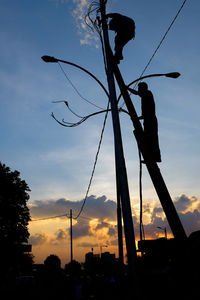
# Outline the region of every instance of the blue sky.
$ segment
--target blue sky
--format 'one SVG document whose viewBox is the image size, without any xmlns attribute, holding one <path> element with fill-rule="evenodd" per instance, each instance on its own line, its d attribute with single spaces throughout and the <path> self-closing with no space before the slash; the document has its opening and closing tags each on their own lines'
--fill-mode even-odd
<svg viewBox="0 0 200 300">
<path fill-rule="evenodd" d="M 67 100 L 71 108 L 82 116 L 96 111 L 95 107 L 82 100 L 68 82 L 57 64 L 45 64 L 40 57 L 44 55 L 50 55 L 79 64 L 93 73 L 107 86 L 100 44 L 95 34 L 84 25 L 83 19 L 90 1 L 70 0 L 44 0 L 40 1 L 22 0 L 0 0 L 0 33 L 1 43 L 0 48 L 1 56 L 0 81 L 1 99 L 0 103 L 1 125 L 0 137 L 1 141 L 0 159 L 13 170 L 17 169 L 31 188 L 30 201 L 55 201 L 61 198 L 78 201 L 84 198 L 91 173 L 103 123 L 104 115 L 91 118 L 77 128 L 66 128 L 59 126 L 51 116 L 52 111 L 57 118 L 75 122 L 79 120 L 67 110 L 64 104 L 55 104 L 51 101 Z M 200 4 L 197 0 L 187 2 L 147 70 L 145 74 L 179 71 L 182 76 L 176 80 L 162 77 L 146 81 L 154 94 L 159 124 L 159 133 L 162 161 L 160 168 L 173 199 L 183 194 L 199 199 L 200 136 L 199 127 L 200 95 L 199 74 L 200 59 L 199 52 Z M 124 59 L 119 66 L 127 84 L 140 76 L 147 63 L 183 2 L 182 0 L 169 0 L 165 1 L 155 0 L 114 0 L 107 3 L 108 12 L 118 12 L 133 18 L 136 24 L 136 36 L 134 41 L 130 41 L 124 49 Z M 100 197 L 104 195 L 115 202 L 115 179 L 112 122 L 110 114 L 109 116 L 90 194 Z M 127 116 L 120 115 L 132 206 L 138 205 L 138 157 L 136 143 L 132 134 L 132 124 Z M 63 65 L 66 74 L 83 96 L 101 107 L 106 107 L 107 99 L 97 84 L 85 74 L 71 67 Z M 154 203 L 158 200 L 145 167 L 143 177 L 144 201 Z M 140 115 L 140 99 L 133 96 L 133 102 Z M 110 40 L 113 47 L 114 34 L 110 32 Z"/>
</svg>

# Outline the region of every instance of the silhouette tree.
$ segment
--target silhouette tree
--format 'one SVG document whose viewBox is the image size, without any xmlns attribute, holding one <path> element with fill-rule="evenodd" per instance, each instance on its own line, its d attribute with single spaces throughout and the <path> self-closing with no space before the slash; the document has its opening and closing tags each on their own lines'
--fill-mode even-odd
<svg viewBox="0 0 200 300">
<path fill-rule="evenodd" d="M 28 242 L 29 233 L 27 228 L 30 217 L 29 210 L 27 206 L 27 202 L 29 198 L 28 191 L 31 191 L 25 181 L 20 179 L 20 173 L 17 171 L 12 172 L 10 168 L 0 162 L 0 245 L 1 243 L 0 252 L 0 267 L 2 272 L 4 273 L 10 269 L 15 269 L 15 271 L 18 266 L 20 268 L 23 264 L 27 263 L 27 259 L 28 255 L 25 255 L 23 249 L 23 244 Z M 29 256 L 30 259 L 32 263 L 32 258 Z"/>
</svg>

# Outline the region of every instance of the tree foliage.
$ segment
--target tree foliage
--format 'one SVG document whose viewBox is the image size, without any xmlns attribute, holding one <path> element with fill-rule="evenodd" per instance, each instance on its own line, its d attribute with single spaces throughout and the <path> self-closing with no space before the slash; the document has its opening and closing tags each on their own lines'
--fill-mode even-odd
<svg viewBox="0 0 200 300">
<path fill-rule="evenodd" d="M 29 196 L 28 192 L 31 191 L 25 181 L 20 179 L 20 173 L 17 171 L 11 171 L 10 168 L 0 162 L 0 239 L 1 249 L 0 247 L 1 258 L 8 258 L 9 255 L 17 259 L 17 254 L 21 254 L 20 247 L 23 243 L 27 243 L 29 235 L 28 228 L 27 228 L 30 217 L 29 210 L 27 206 L 27 201 L 29 200 Z"/>
</svg>

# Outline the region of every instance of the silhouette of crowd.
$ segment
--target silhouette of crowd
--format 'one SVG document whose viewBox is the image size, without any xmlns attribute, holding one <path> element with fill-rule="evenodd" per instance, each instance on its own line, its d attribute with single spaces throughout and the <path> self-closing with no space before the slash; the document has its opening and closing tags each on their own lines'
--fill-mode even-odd
<svg viewBox="0 0 200 300">
<path fill-rule="evenodd" d="M 98 300 L 101 299 L 123 299 L 122 291 L 125 289 L 128 290 L 131 286 L 128 279 L 127 266 L 121 267 L 118 262 L 106 263 L 101 263 L 100 260 L 97 264 L 82 265 L 76 261 L 73 261 L 66 265 L 64 269 L 61 268 L 61 262 L 57 255 L 50 255 L 45 259 L 44 264 L 38 265 L 33 265 L 33 268 L 23 273 L 9 272 L 4 280 L 0 284 L 1 292 L 8 297 L 18 297 L 22 299 L 28 298 L 55 299 L 64 295 L 65 299 L 76 300 L 83 299 L 81 300 L 92 299 Z"/>
<path fill-rule="evenodd" d="M 111 262 L 93 261 L 88 264 L 81 264 L 76 261 L 72 261 L 63 268 L 61 268 L 61 262 L 57 255 L 50 255 L 45 259 L 44 264 L 38 265 L 32 265 L 32 269 L 27 267 L 24 273 L 8 271 L 4 279 L 0 281 L 0 285 L 1 295 L 5 295 L 2 299 L 6 298 L 35 299 L 54 299 L 61 298 L 73 300 L 87 300 L 91 299 L 98 300 L 102 299 L 107 300 L 120 300 L 124 299 L 128 300 L 135 299 L 160 299 L 161 295 L 163 300 L 168 299 L 175 295 L 179 295 L 181 299 L 197 299 L 198 291 L 198 276 L 200 263 L 197 261 L 198 252 L 193 257 L 182 255 L 179 250 L 172 259 L 168 255 L 164 256 L 156 250 L 157 252 L 152 255 L 147 254 L 142 257 L 138 257 L 137 264 L 138 271 L 135 278 L 129 275 L 128 265 L 121 264 L 116 260 Z M 194 273 L 194 264 L 196 267 L 196 273 Z"/>
</svg>

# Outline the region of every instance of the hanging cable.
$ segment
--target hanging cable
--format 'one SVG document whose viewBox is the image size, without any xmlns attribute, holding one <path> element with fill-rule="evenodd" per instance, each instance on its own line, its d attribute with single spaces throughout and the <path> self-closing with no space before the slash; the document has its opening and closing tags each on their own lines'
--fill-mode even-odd
<svg viewBox="0 0 200 300">
<path fill-rule="evenodd" d="M 140 240 L 143 241 L 141 240 L 145 239 L 145 235 L 143 223 L 143 204 L 142 187 L 142 158 L 141 153 L 139 148 L 138 146 L 139 160 L 139 187 L 140 203 Z"/>
<path fill-rule="evenodd" d="M 60 68 L 67 80 L 79 96 L 79 97 L 88 103 L 94 106 L 99 109 L 104 109 L 99 106 L 95 104 L 81 95 L 81 94 L 69 78 L 63 68 L 61 64 L 60 63 L 59 61 L 58 64 Z"/>
<path fill-rule="evenodd" d="M 92 2 L 88 9 L 88 11 L 85 17 L 85 22 L 86 24 L 93 32 L 96 31 L 99 37 L 101 45 L 104 62 L 104 66 L 106 66 L 105 53 L 104 47 L 103 44 L 102 32 L 100 16 L 98 15 L 100 12 L 100 8 L 99 3 L 94 1 L 95 2 Z M 92 13 L 94 13 L 95 11 L 95 15 L 96 16 L 92 17 Z M 106 0 L 105 3 L 107 2 Z M 93 8 L 94 7 L 96 8 Z"/>
<path fill-rule="evenodd" d="M 69 106 L 69 105 L 68 101 L 64 100 L 59 100 L 61 101 L 52 101 L 52 103 L 61 103 L 61 102 L 65 103 L 65 104 L 72 114 L 73 114 L 77 117 L 81 119 L 85 118 L 84 117 L 79 115 L 72 110 Z"/>
<path fill-rule="evenodd" d="M 85 197 L 82 205 L 79 212 L 76 217 L 72 218 L 74 219 L 78 219 L 80 216 L 82 212 L 85 205 L 86 201 L 87 200 L 90 189 L 92 182 L 92 181 L 96 167 L 97 162 L 99 153 L 100 151 L 101 146 L 104 132 L 107 119 L 109 108 L 109 100 L 108 103 L 107 108 L 103 124 L 103 128 L 102 129 L 100 138 L 97 151 L 95 158 L 95 160 L 93 168 L 89 182 Z"/>
<path fill-rule="evenodd" d="M 104 110 L 90 114 L 85 116 L 79 121 L 74 123 L 68 122 L 63 119 L 62 118 L 62 122 L 57 119 L 53 113 L 53 111 L 51 115 L 53 117 L 56 122 L 65 127 L 75 127 L 80 125 L 84 122 L 89 118 L 98 114 L 104 113 L 108 111 L 106 110 L 108 109 Z M 122 110 L 119 111 L 124 111 L 124 112 L 126 111 L 122 109 Z M 110 110 L 111 109 L 107 110 L 110 111 Z"/>
</svg>

